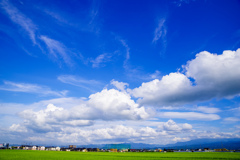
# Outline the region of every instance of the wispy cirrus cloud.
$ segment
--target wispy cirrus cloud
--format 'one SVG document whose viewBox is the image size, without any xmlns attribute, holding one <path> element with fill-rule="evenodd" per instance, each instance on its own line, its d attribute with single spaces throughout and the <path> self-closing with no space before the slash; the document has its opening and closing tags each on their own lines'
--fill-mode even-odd
<svg viewBox="0 0 240 160">
<path fill-rule="evenodd" d="M 112 55 L 107 53 L 104 53 L 98 56 L 94 59 L 90 60 L 91 64 L 92 62 L 92 67 L 95 68 L 97 68 L 101 66 L 105 66 L 104 65 L 103 63 L 111 61 Z"/>
<path fill-rule="evenodd" d="M 61 59 L 69 66 L 73 66 L 73 63 L 70 57 L 71 53 L 72 54 L 70 50 L 62 43 L 56 40 L 49 38 L 48 36 L 42 35 L 40 37 L 36 36 L 36 32 L 38 29 L 31 19 L 26 16 L 21 12 L 7 0 L 2 0 L 0 3 L 1 8 L 3 8 L 11 20 L 12 21 L 17 24 L 27 32 L 30 38 L 34 44 L 37 44 L 40 49 L 44 52 L 40 43 L 35 42 L 39 39 L 43 41 L 46 45 L 50 53 L 52 58 L 56 61 L 60 62 L 59 58 L 60 59 Z M 66 21 L 57 14 L 53 12 L 47 10 L 44 12 L 61 22 L 63 22 L 67 23 L 67 21 Z"/>
<path fill-rule="evenodd" d="M 172 2 L 177 6 L 180 7 L 184 4 L 188 4 L 192 1 L 196 1 L 194 0 L 177 0 Z"/>
<path fill-rule="evenodd" d="M 93 92 L 94 90 L 94 89 L 98 88 L 102 88 L 104 86 L 103 83 L 100 82 L 95 80 L 91 80 L 85 79 L 81 77 L 72 75 L 60 75 L 62 76 L 58 76 L 58 80 L 64 83 L 72 85 L 86 89 Z"/>
<path fill-rule="evenodd" d="M 22 13 L 8 1 L 6 0 L 2 0 L 0 3 L 1 6 L 5 11 L 11 20 L 15 23 L 22 27 L 28 34 L 33 43 L 36 44 L 35 31 L 36 33 L 37 27 L 32 21 L 32 20 L 27 17 Z"/>
<path fill-rule="evenodd" d="M 240 121 L 240 118 L 236 117 L 226 117 L 228 118 L 224 118 L 224 122 L 229 123 L 235 123 Z"/>
<path fill-rule="evenodd" d="M 194 110 L 206 113 L 217 113 L 221 111 L 219 108 L 210 107 L 204 106 L 200 106 L 192 109 Z"/>
<path fill-rule="evenodd" d="M 165 23 L 167 21 L 164 19 L 160 19 L 162 20 L 159 20 L 157 28 L 156 28 L 154 33 L 154 37 L 152 41 L 154 43 L 156 43 L 160 38 L 164 41 L 166 37 L 167 31 Z"/>
<path fill-rule="evenodd" d="M 128 62 L 130 58 L 130 48 L 126 42 L 126 41 L 122 39 L 118 40 L 120 41 L 124 48 L 125 48 L 126 52 L 125 58 L 123 66 L 125 69 L 130 68 L 128 66 Z"/>
<path fill-rule="evenodd" d="M 59 59 L 63 59 L 64 62 L 69 66 L 73 66 L 73 63 L 70 57 L 71 51 L 69 51 L 69 49 L 62 43 L 56 40 L 52 39 L 47 36 L 41 35 L 40 38 L 46 45 L 51 55 L 54 59 L 54 60 L 59 61 Z"/>
<path fill-rule="evenodd" d="M 159 115 L 159 117 L 164 118 L 174 118 L 181 119 L 194 120 L 198 120 L 209 121 L 216 120 L 220 119 L 220 116 L 216 114 L 207 114 L 195 112 L 160 112 Z"/>
<path fill-rule="evenodd" d="M 161 49 L 162 50 L 161 53 L 165 53 L 167 45 L 167 41 L 166 37 L 167 33 L 166 20 L 167 19 L 163 18 L 158 21 L 158 25 L 155 29 L 154 33 L 154 37 L 152 41 L 152 43 L 156 44 L 157 42 L 160 43 Z M 161 42 L 158 42 L 159 41 Z"/>
<path fill-rule="evenodd" d="M 10 91 L 15 92 L 20 92 L 31 93 L 38 94 L 42 96 L 53 96 L 64 97 L 68 91 L 64 90 L 65 91 L 54 91 L 52 90 L 48 87 L 35 84 L 23 83 L 19 83 L 8 81 L 4 81 L 4 85 L 2 85 L 0 86 L 0 90 Z"/>
<path fill-rule="evenodd" d="M 192 106 L 188 107 L 180 106 L 164 106 L 162 107 L 158 107 L 162 110 L 180 110 L 184 111 L 182 110 L 189 111 L 195 111 L 205 113 L 214 114 L 222 111 L 218 108 L 205 106 L 198 106 L 194 107 Z"/>
<path fill-rule="evenodd" d="M 99 4 L 100 6 L 99 1 L 92 1 L 92 5 L 89 16 L 90 18 L 90 20 L 89 25 L 93 25 L 94 21 L 96 21 L 97 18 L 99 14 Z"/>
<path fill-rule="evenodd" d="M 69 24 L 69 22 L 59 14 L 55 12 L 51 11 L 47 9 L 45 9 L 44 12 L 45 13 L 53 18 L 58 21 L 62 23 Z"/>
</svg>

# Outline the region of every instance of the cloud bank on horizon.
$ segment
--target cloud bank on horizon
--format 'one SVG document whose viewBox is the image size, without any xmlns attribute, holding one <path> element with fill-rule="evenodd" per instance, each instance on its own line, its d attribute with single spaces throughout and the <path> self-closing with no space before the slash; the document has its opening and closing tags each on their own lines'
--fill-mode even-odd
<svg viewBox="0 0 240 160">
<path fill-rule="evenodd" d="M 0 141 L 13 143 L 64 144 L 72 143 L 76 144 L 131 143 L 167 144 L 203 138 L 240 138 L 240 108 L 239 104 L 240 86 L 240 23 L 236 23 L 239 1 L 225 2 L 219 2 L 217 7 L 214 2 L 191 1 L 187 3 L 181 2 L 157 2 L 144 4 L 132 2 L 126 6 L 124 1 L 110 2 L 97 4 L 93 1 L 81 2 L 58 2 L 53 6 L 48 1 L 38 2 L 13 1 L 1 0 L 0 5 L 0 22 L 1 50 L 0 99 Z M 201 8 L 205 8 L 205 13 L 200 12 Z M 229 25 L 219 25 L 225 21 Z M 212 15 L 213 12 L 219 12 L 219 15 Z M 201 24 L 209 22 L 206 27 Z M 222 13 L 223 7 L 226 12 Z M 134 8 L 135 12 L 130 12 Z"/>
</svg>

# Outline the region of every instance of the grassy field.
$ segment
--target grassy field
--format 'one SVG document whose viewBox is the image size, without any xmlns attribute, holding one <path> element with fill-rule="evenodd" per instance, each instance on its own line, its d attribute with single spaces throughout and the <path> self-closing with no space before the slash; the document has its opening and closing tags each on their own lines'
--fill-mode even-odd
<svg viewBox="0 0 240 160">
<path fill-rule="evenodd" d="M 230 153 L 208 152 L 210 153 L 204 152 L 194 152 L 176 153 L 178 152 L 172 153 L 121 153 L 89 152 L 85 153 L 81 152 L 74 152 L 52 151 L 37 151 L 17 150 L 0 150 L 0 160 L 149 160 L 158 160 L 156 159 L 163 160 L 165 159 L 170 160 L 180 159 L 183 160 L 198 160 L 202 159 L 203 160 L 210 159 L 221 160 L 225 159 L 234 160 L 240 160 L 240 153 Z"/>
</svg>

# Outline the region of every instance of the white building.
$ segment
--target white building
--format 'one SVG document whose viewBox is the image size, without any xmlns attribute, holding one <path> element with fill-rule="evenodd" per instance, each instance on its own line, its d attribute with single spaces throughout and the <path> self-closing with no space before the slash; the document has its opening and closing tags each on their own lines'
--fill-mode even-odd
<svg viewBox="0 0 240 160">
<path fill-rule="evenodd" d="M 40 146 L 39 145 L 38 150 L 45 150 L 45 146 Z"/>
</svg>

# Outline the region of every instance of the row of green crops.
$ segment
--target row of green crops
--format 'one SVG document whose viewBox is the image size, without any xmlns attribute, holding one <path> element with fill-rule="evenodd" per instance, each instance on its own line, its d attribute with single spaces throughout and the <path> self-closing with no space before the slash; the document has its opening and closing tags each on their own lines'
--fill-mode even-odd
<svg viewBox="0 0 240 160">
<path fill-rule="evenodd" d="M 171 153 L 157 153 L 159 152 L 153 153 L 146 153 L 142 152 L 136 153 L 125 153 L 91 152 L 85 152 L 87 153 L 79 152 L 74 152 L 52 151 L 37 151 L 17 150 L 0 150 L 0 160 L 149 160 L 165 159 L 170 160 L 176 159 L 189 160 L 196 159 L 200 160 L 200 159 L 204 160 L 209 159 L 221 160 L 223 159 L 236 160 L 240 160 L 240 153 L 230 152 L 183 152 L 179 153 L 175 152 Z"/>
</svg>

